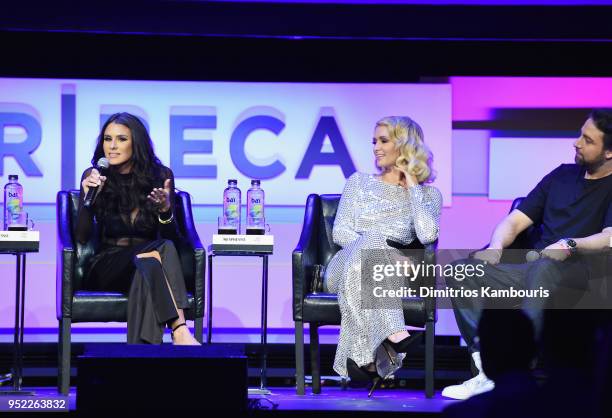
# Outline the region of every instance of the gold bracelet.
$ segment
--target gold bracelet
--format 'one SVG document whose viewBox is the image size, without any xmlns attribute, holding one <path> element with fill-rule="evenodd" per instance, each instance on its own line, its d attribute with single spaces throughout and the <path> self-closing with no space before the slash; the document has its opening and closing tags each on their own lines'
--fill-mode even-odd
<svg viewBox="0 0 612 418">
<path fill-rule="evenodd" d="M 162 219 L 160 215 L 162 214 L 158 214 L 158 219 L 159 223 L 164 224 L 164 225 L 168 224 L 172 222 L 174 218 L 173 214 L 171 211 L 171 215 L 169 219 L 165 220 Z"/>
</svg>

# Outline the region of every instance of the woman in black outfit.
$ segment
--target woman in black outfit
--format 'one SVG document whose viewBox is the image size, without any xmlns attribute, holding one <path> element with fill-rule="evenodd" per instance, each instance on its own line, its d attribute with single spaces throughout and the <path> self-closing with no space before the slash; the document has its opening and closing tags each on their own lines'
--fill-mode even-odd
<svg viewBox="0 0 612 418">
<path fill-rule="evenodd" d="M 152 141 L 146 129 L 139 119 L 129 113 L 118 113 L 111 116 L 101 129 L 92 161 L 93 166 L 102 157 L 107 158 L 110 165 L 107 176 L 103 176 L 93 167 L 86 170 L 82 176 L 77 227 L 77 240 L 84 244 L 91 237 L 94 217 L 101 231 L 101 248 L 91 259 L 85 285 L 90 290 L 129 292 L 128 307 L 128 343 L 161 343 L 165 326 L 171 327 L 173 343 L 179 345 L 199 345 L 185 324 L 184 309 L 189 307 L 179 257 L 173 242 L 181 241 L 174 215 L 174 179 L 172 171 L 161 163 L 154 153 Z M 84 207 L 83 202 L 88 189 L 96 186 L 100 189 L 91 208 Z"/>
</svg>

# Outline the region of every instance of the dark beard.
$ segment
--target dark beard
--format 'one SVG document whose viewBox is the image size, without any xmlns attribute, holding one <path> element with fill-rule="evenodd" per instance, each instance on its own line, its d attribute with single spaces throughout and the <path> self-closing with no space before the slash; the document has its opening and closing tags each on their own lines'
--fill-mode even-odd
<svg viewBox="0 0 612 418">
<path fill-rule="evenodd" d="M 575 164 L 582 166 L 584 165 L 584 159 L 577 154 L 575 156 Z"/>
<path fill-rule="evenodd" d="M 588 173 L 591 174 L 596 173 L 606 162 L 605 155 L 603 154 L 596 161 L 589 163 L 585 163 L 584 158 L 580 158 L 576 155 L 575 160 L 576 164 L 581 166 L 585 168 Z"/>
</svg>

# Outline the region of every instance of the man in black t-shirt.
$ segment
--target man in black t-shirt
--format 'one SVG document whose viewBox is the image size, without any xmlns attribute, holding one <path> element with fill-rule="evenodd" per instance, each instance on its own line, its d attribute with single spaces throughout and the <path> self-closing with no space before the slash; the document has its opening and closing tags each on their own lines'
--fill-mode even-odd
<svg viewBox="0 0 612 418">
<path fill-rule="evenodd" d="M 601 250 L 611 245 L 612 235 L 612 109 L 597 109 L 592 112 L 582 127 L 580 136 L 574 143 L 576 164 L 563 164 L 544 177 L 515 210 L 503 219 L 494 230 L 489 246 L 484 250 L 474 253 L 473 264 L 484 264 L 484 277 L 480 280 L 447 280 L 448 287 L 456 289 L 480 289 L 483 285 L 495 289 L 507 289 L 512 288 L 525 290 L 548 289 L 551 293 L 563 283 L 585 277 L 585 264 L 580 259 L 580 251 Z M 466 399 L 473 395 L 491 390 L 495 384 L 482 373 L 476 329 L 481 308 L 468 298 L 454 298 L 452 302 L 458 326 L 471 352 L 474 364 L 479 371 L 477 376 L 461 384 L 446 387 L 441 395 L 457 399 Z M 519 264 L 499 264 L 503 251 L 511 245 L 520 233 L 533 225 L 540 234 L 532 248 L 539 251 L 529 253 L 527 262 Z M 525 297 L 521 306 L 530 316 L 534 322 L 536 334 L 540 332 L 542 311 L 547 300 L 542 298 Z"/>
</svg>

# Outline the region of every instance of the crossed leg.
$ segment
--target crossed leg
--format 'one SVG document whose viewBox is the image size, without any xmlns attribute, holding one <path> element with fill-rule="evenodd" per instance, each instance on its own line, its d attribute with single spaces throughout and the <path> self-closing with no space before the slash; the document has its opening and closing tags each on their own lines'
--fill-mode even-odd
<svg viewBox="0 0 612 418">
<path fill-rule="evenodd" d="M 201 345 L 193 336 L 187 326 L 179 326 L 173 333 L 173 345 Z M 175 308 L 178 314 L 178 318 L 168 325 L 172 330 L 179 325 L 185 323 L 185 318 L 183 309 L 179 309 L 176 304 L 175 298 L 167 279 L 164 274 L 165 281 L 172 299 Z M 138 258 L 155 258 L 161 265 L 162 263 L 160 253 L 155 250 L 154 251 L 138 254 L 135 256 Z"/>
</svg>

